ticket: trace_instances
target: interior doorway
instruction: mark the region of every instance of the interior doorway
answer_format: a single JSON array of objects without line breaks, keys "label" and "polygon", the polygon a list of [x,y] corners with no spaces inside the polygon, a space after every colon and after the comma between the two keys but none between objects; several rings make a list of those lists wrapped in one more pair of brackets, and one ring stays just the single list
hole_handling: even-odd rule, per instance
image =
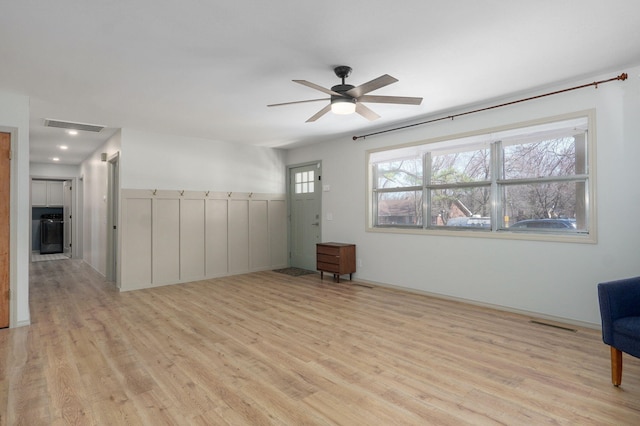
[{"label": "interior doorway", "polygon": [[73,198],[73,187],[71,179],[63,182],[63,251],[64,255],[70,258],[74,256],[72,254],[73,228],[73,216],[72,212]]},{"label": "interior doorway", "polygon": [[321,162],[314,162],[307,164],[289,167],[289,206],[290,266],[310,270],[316,270],[316,244],[321,241]]},{"label": "interior doorway", "polygon": [[107,281],[114,282],[119,288],[118,261],[118,222],[119,200],[119,153],[108,159],[108,189],[107,212],[107,254],[106,277]]},{"label": "interior doorway", "polygon": [[10,315],[10,275],[9,271],[10,267],[10,193],[11,161],[10,157],[11,147],[11,135],[8,133],[0,133],[0,328],[4,328],[9,327]]}]

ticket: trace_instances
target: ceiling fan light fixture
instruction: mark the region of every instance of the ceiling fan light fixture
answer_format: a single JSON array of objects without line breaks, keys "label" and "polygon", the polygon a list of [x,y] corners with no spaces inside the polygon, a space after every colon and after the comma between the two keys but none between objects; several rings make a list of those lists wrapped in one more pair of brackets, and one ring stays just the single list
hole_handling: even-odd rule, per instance
[{"label": "ceiling fan light fixture", "polygon": [[344,115],[353,114],[356,110],[356,98],[348,98],[336,98],[332,100],[331,105],[331,111],[335,114]]},{"label": "ceiling fan light fixture", "polygon": [[[305,80],[291,80],[294,82],[332,96],[329,104],[324,106],[321,110],[306,120],[307,123],[316,121],[331,110],[334,114],[345,115],[356,113],[370,121],[380,118],[380,116],[366,106],[365,103],[380,103],[414,105],[421,105],[422,97],[386,96],[372,96],[367,93],[380,89],[398,81],[398,79],[386,74],[358,86],[346,84],[345,80],[350,74],[352,70],[349,66],[338,66],[333,69],[337,77],[341,79],[341,84],[335,85],[329,89]],[[270,107],[330,100],[325,98],[281,103],[266,105]]]}]

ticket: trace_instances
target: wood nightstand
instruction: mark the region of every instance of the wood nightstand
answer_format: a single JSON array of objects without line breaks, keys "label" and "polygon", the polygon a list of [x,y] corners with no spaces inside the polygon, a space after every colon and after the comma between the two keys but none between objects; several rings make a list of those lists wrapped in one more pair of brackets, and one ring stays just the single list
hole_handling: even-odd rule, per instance
[{"label": "wood nightstand", "polygon": [[351,281],[352,275],[356,270],[356,260],[355,245],[342,243],[329,242],[327,243],[317,243],[317,270],[321,272],[321,279],[323,279],[323,273],[326,272],[332,273],[334,277],[334,281],[340,282],[340,275],[348,274]]}]

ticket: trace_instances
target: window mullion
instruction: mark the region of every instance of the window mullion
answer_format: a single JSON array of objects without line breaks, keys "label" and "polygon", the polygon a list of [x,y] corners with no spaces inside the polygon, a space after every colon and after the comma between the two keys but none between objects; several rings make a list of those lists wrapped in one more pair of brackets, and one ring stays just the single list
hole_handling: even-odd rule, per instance
[{"label": "window mullion", "polygon": [[384,193],[399,192],[414,191],[418,191],[422,190],[423,186],[421,184],[421,186],[399,187],[385,188],[381,188],[373,190],[373,193]]},{"label": "window mullion", "polygon": [[372,196],[372,215],[373,215],[371,219],[374,226],[379,226],[378,197],[377,192],[378,180],[379,176],[378,169],[378,165],[376,164],[371,167],[373,177],[372,184],[373,191]]},{"label": "window mullion", "polygon": [[431,174],[432,170],[431,163],[431,152],[426,152],[423,156],[423,187],[422,189],[423,193],[422,224],[424,229],[430,228],[431,222],[431,191],[428,189],[431,182]]},{"label": "window mullion", "polygon": [[490,172],[491,182],[491,203],[492,201],[491,214],[492,219],[491,222],[492,231],[495,231],[500,228],[504,227],[504,217],[502,213],[504,210],[502,207],[502,187],[499,183],[500,179],[504,176],[503,165],[504,163],[503,158],[502,141],[497,141],[491,144],[491,168]]}]

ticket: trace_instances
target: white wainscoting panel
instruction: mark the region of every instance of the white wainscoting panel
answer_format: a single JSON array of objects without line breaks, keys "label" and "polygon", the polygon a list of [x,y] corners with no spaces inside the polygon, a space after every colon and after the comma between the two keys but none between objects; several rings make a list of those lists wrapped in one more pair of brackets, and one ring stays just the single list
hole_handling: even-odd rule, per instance
[{"label": "white wainscoting panel", "polygon": [[205,278],[205,234],[203,225],[206,225],[205,220],[205,200],[197,199],[180,199],[180,281],[191,281],[200,280]]},{"label": "white wainscoting panel", "polygon": [[249,271],[249,200],[229,200],[228,233],[229,273],[236,274]]},{"label": "white wainscoting panel", "polygon": [[153,200],[152,237],[153,256],[152,283],[156,285],[160,285],[174,283],[180,281],[180,248],[179,244],[180,240],[180,200],[176,199],[157,198]]},{"label": "white wainscoting panel", "polygon": [[127,198],[123,198],[121,205],[121,235],[126,236],[126,244],[122,242],[120,252],[121,276],[120,287],[132,289],[146,287],[151,283],[152,247],[152,228],[151,224],[152,210],[152,199],[148,197],[136,199],[134,194]]},{"label": "white wainscoting panel", "polygon": [[263,270],[269,267],[270,263],[269,230],[268,201],[264,200],[253,200],[250,204],[249,230],[250,242],[250,268],[252,271],[257,270]]},{"label": "white wainscoting panel", "polygon": [[216,277],[228,275],[228,199],[206,199],[206,206],[205,233],[206,244],[205,248],[206,256],[206,277]]},{"label": "white wainscoting panel", "polygon": [[285,199],[278,200],[270,200],[268,213],[269,217],[269,225],[270,255],[271,256],[270,263],[272,265],[287,265],[287,247],[288,241],[287,232],[288,232],[286,219],[287,213],[287,204]]},{"label": "white wainscoting panel", "polygon": [[120,290],[124,291],[270,269],[287,267],[287,240],[286,199],[284,194],[224,193],[220,192],[122,189],[121,193],[122,201],[120,247],[121,274],[119,278]]}]

